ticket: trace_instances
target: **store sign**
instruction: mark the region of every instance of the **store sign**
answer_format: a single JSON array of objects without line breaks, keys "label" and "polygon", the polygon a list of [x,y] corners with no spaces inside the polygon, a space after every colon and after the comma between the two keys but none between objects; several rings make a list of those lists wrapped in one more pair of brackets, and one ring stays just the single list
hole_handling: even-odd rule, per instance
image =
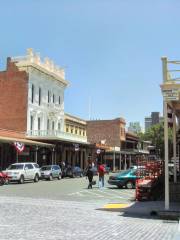
[{"label": "store sign", "polygon": [[179,99],[179,93],[178,89],[166,89],[162,90],[163,97],[165,101],[178,101]]},{"label": "store sign", "polygon": [[97,151],[97,154],[99,154],[101,153],[101,149],[97,149],[96,153]]},{"label": "store sign", "polygon": [[79,151],[79,144],[74,144],[75,150],[75,151]]}]

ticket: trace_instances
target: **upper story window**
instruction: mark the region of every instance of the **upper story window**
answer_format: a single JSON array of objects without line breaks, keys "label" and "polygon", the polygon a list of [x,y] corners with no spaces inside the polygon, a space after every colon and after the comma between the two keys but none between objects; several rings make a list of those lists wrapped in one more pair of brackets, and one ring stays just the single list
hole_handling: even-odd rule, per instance
[{"label": "upper story window", "polygon": [[66,128],[66,132],[69,132],[69,128],[67,126]]},{"label": "upper story window", "polygon": [[32,131],[33,130],[34,120],[33,116],[31,116],[30,119],[30,130]]},{"label": "upper story window", "polygon": [[38,118],[38,130],[42,129],[41,128],[41,120],[39,116]]},{"label": "upper story window", "polygon": [[41,105],[41,88],[39,88],[39,105]]},{"label": "upper story window", "polygon": [[55,124],[53,120],[52,123],[52,130],[54,130]]},{"label": "upper story window", "polygon": [[48,89],[48,103],[50,103],[50,91]]},{"label": "upper story window", "polygon": [[59,106],[61,103],[61,97],[59,95]]},{"label": "upper story window", "polygon": [[58,130],[60,130],[61,126],[60,122],[58,122]]},{"label": "upper story window", "polygon": [[49,130],[49,127],[50,123],[49,119],[47,119],[47,130]]},{"label": "upper story window", "polygon": [[53,103],[55,103],[55,94],[53,94]]},{"label": "upper story window", "polygon": [[31,91],[31,103],[35,102],[34,101],[34,84],[32,84]]}]

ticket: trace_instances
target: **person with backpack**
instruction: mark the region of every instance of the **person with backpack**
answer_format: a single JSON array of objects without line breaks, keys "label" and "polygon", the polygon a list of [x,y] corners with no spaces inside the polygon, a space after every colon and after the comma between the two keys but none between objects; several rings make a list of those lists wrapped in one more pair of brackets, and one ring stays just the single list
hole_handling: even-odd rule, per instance
[{"label": "person with backpack", "polygon": [[89,182],[88,189],[92,189],[93,176],[93,172],[92,167],[93,166],[89,165],[86,172],[86,176],[88,177]]}]

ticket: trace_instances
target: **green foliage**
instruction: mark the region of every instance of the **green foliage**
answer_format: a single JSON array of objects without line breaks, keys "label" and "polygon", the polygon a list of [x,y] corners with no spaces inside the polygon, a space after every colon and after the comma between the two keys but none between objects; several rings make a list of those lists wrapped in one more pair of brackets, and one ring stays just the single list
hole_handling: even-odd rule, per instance
[{"label": "green foliage", "polygon": [[[163,123],[159,123],[159,124],[154,125],[151,127],[144,133],[139,134],[140,140],[145,141],[151,141],[152,143],[156,148],[156,150],[160,150],[160,156],[163,160],[164,156],[164,125]],[[169,143],[169,148],[170,158],[172,155],[172,129],[170,128],[168,129]]]}]

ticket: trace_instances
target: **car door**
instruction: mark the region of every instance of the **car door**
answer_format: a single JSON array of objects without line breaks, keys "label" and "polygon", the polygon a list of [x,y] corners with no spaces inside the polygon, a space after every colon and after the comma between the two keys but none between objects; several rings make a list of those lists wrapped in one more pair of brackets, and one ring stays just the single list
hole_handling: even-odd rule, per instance
[{"label": "car door", "polygon": [[29,164],[25,164],[24,169],[24,178],[26,179],[30,179],[31,177],[30,167]]},{"label": "car door", "polygon": [[35,169],[32,164],[25,164],[25,169],[27,170],[25,170],[27,177],[27,179],[34,179],[35,173]]},{"label": "car door", "polygon": [[55,166],[56,170],[56,177],[59,177],[60,171],[60,167],[59,166]]},{"label": "car door", "polygon": [[56,166],[52,166],[52,174],[55,179],[57,176],[57,171]]}]

